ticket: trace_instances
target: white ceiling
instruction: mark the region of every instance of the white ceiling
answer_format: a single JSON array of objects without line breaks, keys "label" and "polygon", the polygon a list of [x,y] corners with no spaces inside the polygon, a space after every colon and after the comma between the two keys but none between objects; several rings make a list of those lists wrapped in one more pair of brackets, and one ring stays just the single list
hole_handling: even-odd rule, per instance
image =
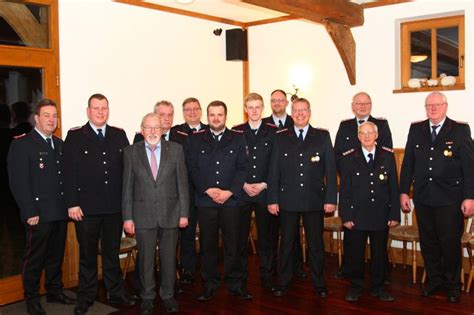
[{"label": "white ceiling", "polygon": [[245,23],[250,22],[286,16],[287,14],[244,3],[238,0],[194,0],[194,2],[189,4],[181,4],[173,0],[145,0],[144,2],[180,9],[213,16],[232,20]]}]

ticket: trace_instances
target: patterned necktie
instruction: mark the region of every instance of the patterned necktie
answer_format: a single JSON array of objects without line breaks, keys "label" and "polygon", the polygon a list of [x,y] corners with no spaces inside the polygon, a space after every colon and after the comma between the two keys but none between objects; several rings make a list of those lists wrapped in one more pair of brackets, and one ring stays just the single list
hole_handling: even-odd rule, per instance
[{"label": "patterned necktie", "polygon": [[303,129],[299,129],[299,133],[298,140],[302,142],[304,141],[303,134],[304,130]]},{"label": "patterned necktie", "polygon": [[54,151],[54,148],[52,144],[52,139],[50,138],[46,138],[46,142],[48,143],[49,147],[53,149]]},{"label": "patterned necktie", "polygon": [[282,120],[279,120],[278,130],[279,129],[283,129],[284,127],[283,122],[282,124]]},{"label": "patterned necktie", "polygon": [[369,170],[373,170],[374,164],[373,154],[372,153],[368,153],[368,155],[367,155],[369,159],[367,163],[368,165]]},{"label": "patterned necktie", "polygon": [[440,125],[433,125],[432,128],[431,137],[432,143],[434,143],[436,139],[437,135],[436,130],[439,126]]},{"label": "patterned necktie", "polygon": [[150,153],[151,151],[150,161],[150,165],[153,177],[156,181],[158,170],[158,166],[155,154],[157,148],[156,146],[153,148],[149,147]]},{"label": "patterned necktie", "polygon": [[105,138],[103,132],[102,133],[102,129],[99,128],[98,130],[97,128],[98,135],[97,133],[98,138],[100,141],[104,141]]}]

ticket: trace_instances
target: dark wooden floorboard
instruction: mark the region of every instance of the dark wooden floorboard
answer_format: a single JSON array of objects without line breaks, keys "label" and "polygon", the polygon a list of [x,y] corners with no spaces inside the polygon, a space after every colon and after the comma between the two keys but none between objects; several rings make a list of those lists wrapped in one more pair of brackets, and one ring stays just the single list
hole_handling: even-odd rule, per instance
[{"label": "dark wooden floorboard", "polygon": [[[366,289],[357,303],[346,302],[344,298],[349,284],[347,280],[336,280],[331,277],[332,273],[337,269],[337,257],[327,255],[326,264],[326,275],[329,297],[324,300],[318,297],[312,287],[310,278],[294,280],[286,296],[278,298],[261,288],[258,273],[258,257],[250,254],[249,259],[250,277],[248,285],[248,289],[253,296],[253,301],[243,301],[229,294],[223,284],[219,289],[214,299],[206,302],[200,302],[196,300],[202,288],[200,279],[192,285],[184,286],[185,292],[177,296],[181,314],[236,314],[241,315],[252,314],[329,314],[333,315],[362,314],[458,314],[467,314],[474,315],[474,293],[462,293],[462,298],[460,304],[451,304],[446,301],[446,294],[442,292],[430,298],[420,297],[420,284],[411,285],[411,270],[410,266],[404,269],[400,265],[392,270],[392,284],[387,286],[387,290],[397,298],[395,302],[383,302],[371,296]],[[136,306],[121,309],[113,314],[135,315],[140,313],[139,301]],[[155,314],[164,314],[165,311],[159,298],[157,298]],[[105,290],[101,282],[98,300],[106,304]],[[132,290],[132,273],[127,276],[127,287]],[[423,271],[420,267],[418,270],[420,281]]]}]

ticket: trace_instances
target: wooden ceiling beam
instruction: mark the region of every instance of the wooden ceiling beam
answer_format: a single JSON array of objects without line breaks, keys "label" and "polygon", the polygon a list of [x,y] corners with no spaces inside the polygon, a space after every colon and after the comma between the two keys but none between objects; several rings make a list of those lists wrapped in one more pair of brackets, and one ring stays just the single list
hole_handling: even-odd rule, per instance
[{"label": "wooden ceiling beam", "polygon": [[39,23],[29,9],[23,4],[0,2],[0,15],[13,29],[27,46],[42,48],[48,48],[48,30],[47,19],[43,18],[42,17],[43,23]]},{"label": "wooden ceiling beam", "polygon": [[350,27],[361,26],[364,22],[363,9],[360,5],[344,0],[241,0],[243,2],[255,5],[269,9],[285,13],[319,23],[323,23],[326,21],[343,25]]},{"label": "wooden ceiling beam", "polygon": [[325,24],[327,31],[331,37],[340,55],[343,62],[351,85],[356,85],[356,44],[352,35],[350,28],[346,26],[337,23],[327,22]]}]

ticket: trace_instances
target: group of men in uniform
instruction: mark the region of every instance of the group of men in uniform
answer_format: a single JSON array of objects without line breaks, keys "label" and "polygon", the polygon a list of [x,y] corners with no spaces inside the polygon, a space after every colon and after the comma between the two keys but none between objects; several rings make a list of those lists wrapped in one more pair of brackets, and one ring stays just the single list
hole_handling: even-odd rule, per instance
[{"label": "group of men in uniform", "polygon": [[[365,92],[356,93],[351,103],[355,118],[341,122],[333,149],[329,131],[310,126],[311,106],[307,99],[295,98],[291,105],[291,116],[286,113],[288,102],[285,91],[276,90],[271,93],[272,116],[263,119],[264,101],[259,94],[251,93],[243,100],[248,122],[230,129],[226,127],[227,107],[223,101],[213,101],[207,107],[208,126],[201,122],[202,110],[198,100],[190,97],[183,102],[184,123],[173,127],[174,108],[170,102],[161,101],[142,119],[141,130],[130,147],[124,131],[108,125],[109,103],[105,95],[95,94],[89,98],[87,110],[88,122],[83,126],[69,130],[64,144],[53,134],[57,126],[57,108],[52,100],[43,100],[38,104],[35,114],[35,129],[14,141],[9,152],[8,165],[11,189],[19,205],[28,238],[24,260],[23,280],[28,314],[43,314],[44,310],[39,302],[39,279],[42,268],[46,269],[47,302],[75,303],[74,314],[86,314],[97,295],[97,257],[99,240],[103,260],[102,271],[110,302],[126,306],[134,305],[135,301],[123,287],[118,253],[122,231],[136,235],[139,252],[137,264],[142,314],[152,314],[155,306],[154,256],[157,239],[159,244],[161,279],[159,293],[167,312],[178,312],[178,303],[174,298],[176,261],[174,253],[180,238],[181,283],[194,282],[196,269],[195,233],[199,221],[203,290],[197,299],[204,302],[213,298],[220,284],[218,269],[219,230],[223,234],[224,282],[229,293],[243,299],[253,299],[247,288],[248,269],[247,259],[251,214],[255,210],[261,285],[276,296],[285,296],[294,276],[303,276],[299,232],[302,221],[308,247],[309,267],[314,289],[320,298],[328,297],[324,274],[323,226],[325,214],[335,212],[337,203],[337,173],[340,179],[338,210],[345,229],[344,245],[346,249],[343,267],[336,277],[348,277],[352,281],[345,300],[357,301],[362,292],[364,280],[364,248],[369,237],[371,248],[371,272],[370,293],[384,301],[393,301],[394,297],[384,289],[387,263],[386,248],[388,229],[400,222],[400,208],[410,210],[410,186],[414,184],[414,198],[420,231],[420,241],[428,278],[423,295],[428,296],[443,288],[447,288],[448,302],[458,302],[460,298],[461,237],[464,215],[474,215],[474,150],[468,125],[447,118],[447,98],[440,92],[430,93],[424,101],[428,120],[412,124],[408,137],[399,186],[390,129],[386,120],[371,117],[371,97]],[[61,266],[64,253],[67,217],[74,221],[80,250],[79,286],[76,300],[63,294],[61,279]],[[276,271],[277,283],[272,280]]]}]

